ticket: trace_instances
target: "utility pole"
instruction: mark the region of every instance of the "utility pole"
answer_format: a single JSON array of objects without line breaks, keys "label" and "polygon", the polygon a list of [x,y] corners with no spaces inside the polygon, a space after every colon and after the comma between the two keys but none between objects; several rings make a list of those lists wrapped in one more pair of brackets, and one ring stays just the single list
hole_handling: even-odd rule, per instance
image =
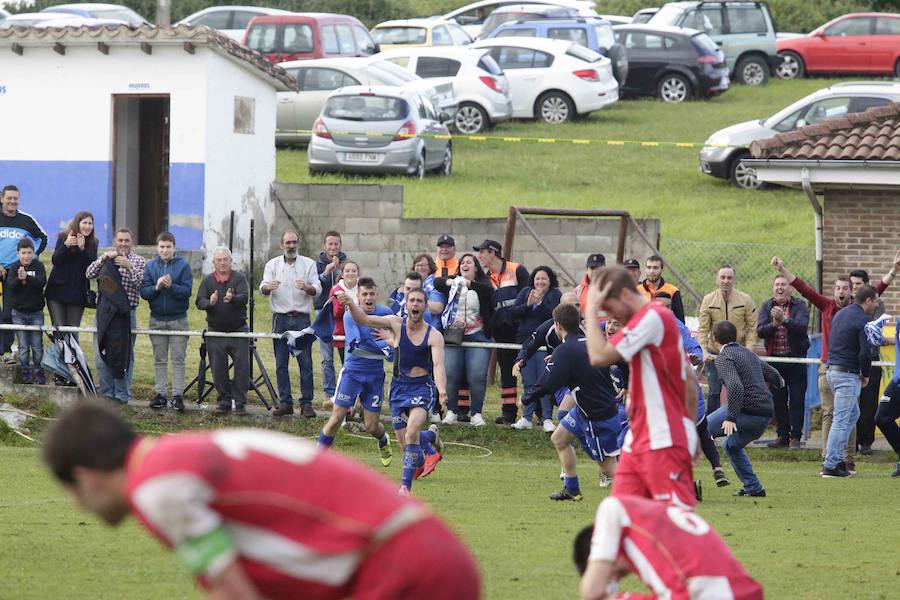
[{"label": "utility pole", "polygon": [[157,0],[156,20],[157,26],[167,26],[171,24],[171,17],[170,13],[171,3],[170,5],[171,0]]}]

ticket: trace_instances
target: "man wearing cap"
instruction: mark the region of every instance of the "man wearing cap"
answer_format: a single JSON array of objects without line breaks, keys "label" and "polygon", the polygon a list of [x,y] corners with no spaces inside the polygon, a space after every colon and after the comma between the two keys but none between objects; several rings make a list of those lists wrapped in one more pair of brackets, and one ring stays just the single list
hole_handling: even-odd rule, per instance
[{"label": "man wearing cap", "polygon": [[[494,292],[493,297],[494,314],[492,328],[494,340],[499,343],[514,343],[517,330],[517,323],[509,314],[509,308],[513,306],[520,290],[529,285],[530,275],[524,266],[507,260],[502,257],[502,247],[498,241],[486,239],[479,245],[472,248],[478,252],[479,262],[489,275]],[[511,373],[517,356],[516,350],[497,350],[497,361],[500,367],[501,379],[501,395],[502,415],[496,419],[496,423],[510,425],[516,422],[517,378]]]},{"label": "man wearing cap", "polygon": [[624,261],[623,266],[627,270],[634,280],[637,285],[640,281],[641,273],[641,269],[640,262],[636,259],[631,258]]},{"label": "man wearing cap", "polygon": [[645,296],[648,300],[652,300],[657,292],[664,292],[669,294],[671,298],[671,304],[670,308],[677,318],[684,324],[685,317],[682,299],[679,289],[662,278],[662,272],[664,268],[664,262],[662,257],[658,255],[653,255],[645,261],[645,279],[637,284],[637,288],[638,292]]},{"label": "man wearing cap", "polygon": [[435,261],[437,268],[436,277],[454,277],[459,275],[459,266],[456,251],[455,239],[450,234],[443,234],[438,239],[436,243],[437,247]]},{"label": "man wearing cap", "polygon": [[573,291],[580,300],[578,305],[579,311],[583,316],[583,308],[586,304],[586,298],[592,277],[594,274],[606,265],[606,261],[605,256],[601,253],[595,253],[589,255],[586,262],[586,267],[585,274],[581,281],[576,285]]}]

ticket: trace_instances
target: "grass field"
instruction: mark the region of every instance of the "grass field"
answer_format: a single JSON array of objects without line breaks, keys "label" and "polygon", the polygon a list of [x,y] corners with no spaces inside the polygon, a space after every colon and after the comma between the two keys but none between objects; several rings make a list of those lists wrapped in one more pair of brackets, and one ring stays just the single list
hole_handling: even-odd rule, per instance
[{"label": "grass field", "polygon": [[[819,479],[816,452],[776,453],[756,450],[751,454],[770,497],[751,500],[731,497],[736,486],[716,490],[705,465],[697,471],[704,481],[705,499],[698,509],[720,532],[749,571],[764,584],[768,598],[815,599],[829,598],[895,599],[900,575],[890,550],[894,546],[896,507],[888,490],[886,455],[861,463],[859,476],[847,481]],[[452,428],[445,433],[447,439],[481,446],[492,451],[451,445],[435,475],[416,484],[413,492],[450,523],[472,549],[484,574],[486,599],[575,598],[578,578],[570,561],[570,542],[576,531],[591,521],[598,502],[608,493],[596,486],[595,472],[579,454],[585,502],[556,505],[546,497],[559,486],[559,465],[545,435],[535,431],[521,434],[495,429]],[[21,599],[154,598],[199,598],[186,571],[133,521],[118,530],[109,530],[92,517],[76,511],[40,467],[35,447],[6,447],[0,454],[0,533],[4,541],[0,553],[3,581],[0,597]],[[125,409],[141,431],[154,432],[176,428],[183,423],[172,415],[161,417],[146,410]],[[355,439],[341,433],[335,447],[382,471],[371,441]],[[314,436],[320,421],[270,425],[305,436]],[[194,413],[185,420],[198,427],[219,427],[226,421]],[[385,474],[396,480],[399,476],[399,460]],[[638,590],[633,579],[627,589]]]}]

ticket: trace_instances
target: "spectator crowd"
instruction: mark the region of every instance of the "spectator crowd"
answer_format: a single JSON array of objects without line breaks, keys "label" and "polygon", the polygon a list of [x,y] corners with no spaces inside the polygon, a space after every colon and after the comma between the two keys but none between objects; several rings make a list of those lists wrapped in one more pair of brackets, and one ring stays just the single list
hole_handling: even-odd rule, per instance
[{"label": "spectator crowd", "polygon": [[[709,385],[697,426],[702,443],[719,434],[730,437],[725,447],[748,496],[765,494],[742,450],[775,419],[777,437],[769,447],[802,448],[808,365],[789,360],[808,356],[810,306],[821,311],[822,347],[818,386],[822,405],[823,477],[848,477],[855,472],[856,454],[871,454],[877,425],[900,456],[900,395],[896,376],[882,395],[882,368],[872,365],[879,357],[885,308],[880,298],[900,269],[900,252],[888,272],[872,286],[867,271],[858,269],[834,281],[831,296],[822,295],[775,257],[771,296],[760,304],[736,287],[737,272],[725,263],[716,272],[715,289],[702,298],[695,341],[700,347],[685,352]],[[447,406],[428,415],[432,423],[484,425],[492,342],[523,346],[495,349],[499,378],[499,424],[526,431],[536,425],[551,434],[566,413],[564,385],[548,386],[548,382],[582,381],[583,374],[552,367],[555,345],[586,366],[588,353],[562,341],[584,338],[584,330],[598,323],[610,336],[626,324],[605,316],[583,315],[590,286],[607,264],[601,252],[586,257],[584,276],[572,290],[562,290],[555,270],[545,265],[530,269],[505,257],[501,243],[488,239],[460,254],[452,234],[438,237],[433,251],[416,255],[401,284],[383,295],[390,314],[407,318],[407,298],[414,289],[425,296],[424,321],[443,336]],[[20,325],[43,325],[45,306],[55,326],[81,326],[85,308],[96,308],[96,333],[93,344],[100,395],[121,404],[132,400],[136,310],[142,299],[150,305],[149,330],[186,331],[191,303],[206,314],[208,332],[247,332],[251,283],[234,267],[227,247],[212,250],[213,272],[201,279],[196,291],[189,262],[177,254],[175,236],[166,231],[156,238],[157,256],[148,261],[135,253],[133,232],[123,227],[114,233],[113,248],[100,254],[92,214],[79,211],[55,239],[49,275],[38,257],[48,246],[48,236],[29,214],[19,211],[19,189],[10,185],[2,189],[0,220],[0,276],[3,282],[2,322]],[[334,326],[317,340],[326,408],[341,382],[335,356],[342,366],[355,349],[344,341],[349,314],[344,297],[361,306],[361,292],[374,286],[343,248],[340,232],[328,231],[322,236],[322,251],[316,258],[299,255],[300,235],[286,230],[280,237],[280,254],[267,261],[258,291],[271,305],[273,334],[307,331],[326,312]],[[249,337],[206,337],[205,346],[220,413],[245,413],[251,361]],[[296,403],[302,417],[315,417],[312,344],[292,344],[286,335],[273,340],[278,403],[272,414],[281,418],[294,414],[291,363],[297,360],[300,388]],[[155,388],[151,408],[184,410],[186,336],[151,334]],[[665,262],[656,254],[643,263],[628,258],[622,265],[632,278],[635,296],[670,309],[681,328],[686,319],[681,290],[664,278]],[[46,384],[41,331],[15,331],[22,383]],[[620,406],[618,419],[627,425],[628,368],[611,366],[608,380]],[[12,365],[13,331],[0,331],[1,360]],[[741,349],[762,353],[774,358],[768,367],[759,367]],[[714,447],[704,446],[719,482],[724,479]],[[561,454],[572,445],[573,435],[557,435]],[[562,305],[580,313],[580,324],[568,310],[555,310]]]}]

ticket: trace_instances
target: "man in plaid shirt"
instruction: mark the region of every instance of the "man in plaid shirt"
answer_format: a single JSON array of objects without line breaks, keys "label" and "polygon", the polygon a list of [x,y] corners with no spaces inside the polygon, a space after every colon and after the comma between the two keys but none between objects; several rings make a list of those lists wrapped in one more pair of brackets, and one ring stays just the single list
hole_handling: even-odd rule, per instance
[{"label": "man in plaid shirt", "polygon": [[[122,280],[122,287],[128,297],[130,306],[130,326],[132,330],[136,328],[136,308],[140,300],[139,290],[142,281],[146,263],[144,258],[132,252],[133,234],[129,228],[121,228],[115,232],[114,249],[106,252],[88,266],[86,273],[87,279],[97,279],[106,261],[113,261],[117,267]],[[131,334],[131,359],[124,378],[116,378],[100,357],[95,335],[95,349],[96,367],[99,374],[100,394],[121,403],[128,403],[131,398],[131,385],[134,363],[134,347],[136,336]]]}]

